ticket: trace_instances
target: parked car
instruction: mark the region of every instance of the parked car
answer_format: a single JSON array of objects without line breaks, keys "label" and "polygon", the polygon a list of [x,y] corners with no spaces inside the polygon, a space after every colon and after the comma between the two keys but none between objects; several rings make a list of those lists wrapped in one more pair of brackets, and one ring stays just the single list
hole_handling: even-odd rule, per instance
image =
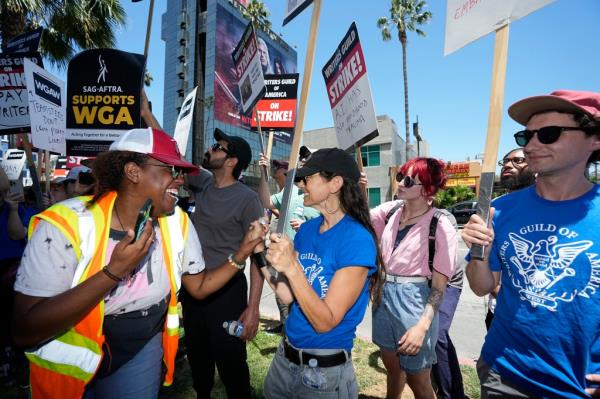
[{"label": "parked car", "polygon": [[473,200],[465,201],[457,203],[447,208],[448,211],[453,214],[457,221],[458,225],[463,225],[467,223],[471,215],[476,214],[476,207],[477,201]]}]

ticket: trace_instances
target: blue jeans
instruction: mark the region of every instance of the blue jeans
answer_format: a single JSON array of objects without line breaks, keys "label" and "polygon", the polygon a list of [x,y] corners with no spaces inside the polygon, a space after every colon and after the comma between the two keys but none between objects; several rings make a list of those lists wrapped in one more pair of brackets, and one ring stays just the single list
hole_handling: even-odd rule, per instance
[{"label": "blue jeans", "polygon": [[442,303],[439,309],[439,333],[437,343],[435,349],[438,363],[432,366],[432,376],[438,388],[438,398],[447,399],[464,399],[465,397],[462,377],[458,360],[455,348],[449,336],[449,331],[453,318],[462,290],[451,286],[447,286]]},{"label": "blue jeans", "polygon": [[[383,350],[394,353],[398,347],[398,342],[407,331],[418,323],[424,311],[430,291],[429,287],[427,282],[411,283],[397,283],[388,282],[384,284],[381,304],[373,309],[372,334],[372,341]],[[432,367],[436,360],[435,346],[438,333],[438,315],[436,315],[424,338],[423,344],[419,352],[415,356],[398,355],[400,365],[407,374],[413,375]]]},{"label": "blue jeans", "polygon": [[84,395],[84,399],[115,399],[119,398],[136,399],[150,399],[157,398],[161,384],[163,351],[162,348],[162,334],[160,333],[154,336],[133,358],[123,365],[114,373],[104,378],[100,378],[91,382]]}]

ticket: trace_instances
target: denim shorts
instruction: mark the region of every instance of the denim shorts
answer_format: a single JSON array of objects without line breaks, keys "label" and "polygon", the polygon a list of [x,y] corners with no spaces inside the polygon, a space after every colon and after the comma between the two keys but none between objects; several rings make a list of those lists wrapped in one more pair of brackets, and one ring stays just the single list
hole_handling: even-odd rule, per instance
[{"label": "denim shorts", "polygon": [[[298,365],[289,361],[284,354],[283,343],[278,348],[270,367],[264,383],[264,398],[269,399],[312,399],[316,398],[345,399],[358,399],[358,389],[352,361],[350,360],[340,365],[331,367],[316,367],[312,368],[308,365]],[[339,350],[321,349],[306,349],[306,352],[318,355],[324,355],[339,352]]]},{"label": "denim shorts", "polygon": [[[423,314],[430,290],[427,282],[411,283],[402,283],[386,282],[384,285],[381,303],[373,309],[372,334],[373,342],[385,351],[396,352],[400,340],[407,330],[417,324]],[[435,347],[438,335],[438,315],[436,314],[429,329],[426,334],[420,351],[415,356],[398,355],[401,368],[409,374],[416,374],[425,369],[431,368],[436,361]]]}]

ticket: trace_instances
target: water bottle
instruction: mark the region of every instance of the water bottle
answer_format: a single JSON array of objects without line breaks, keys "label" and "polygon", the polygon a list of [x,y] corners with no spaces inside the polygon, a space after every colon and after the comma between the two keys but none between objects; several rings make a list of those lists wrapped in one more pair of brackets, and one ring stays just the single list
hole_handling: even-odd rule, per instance
[{"label": "water bottle", "polygon": [[231,320],[233,321],[227,321],[223,322],[223,327],[226,331],[229,334],[236,337],[240,337],[243,331],[244,326],[242,322],[235,320]]},{"label": "water bottle", "polygon": [[317,359],[311,358],[308,363],[308,367],[305,367],[302,373],[302,381],[304,385],[312,388],[320,390],[326,388],[327,384],[327,380],[324,374],[318,366],[318,362]]}]

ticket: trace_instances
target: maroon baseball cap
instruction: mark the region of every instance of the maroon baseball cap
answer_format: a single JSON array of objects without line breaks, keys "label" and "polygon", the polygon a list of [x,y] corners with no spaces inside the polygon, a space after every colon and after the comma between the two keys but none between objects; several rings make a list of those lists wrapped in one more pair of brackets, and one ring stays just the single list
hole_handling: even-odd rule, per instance
[{"label": "maroon baseball cap", "polygon": [[529,97],[516,102],[509,107],[508,113],[511,118],[522,125],[526,125],[531,117],[538,113],[550,111],[554,111],[570,113],[581,113],[587,115],[593,119],[600,120],[600,93],[593,92],[566,90],[559,90],[546,95]]},{"label": "maroon baseball cap", "polygon": [[289,168],[289,164],[287,161],[283,161],[273,160],[271,162],[274,168],[277,169],[283,169],[288,170]]},{"label": "maroon baseball cap", "polygon": [[145,129],[140,128],[127,131],[121,137],[111,144],[109,151],[130,151],[145,154],[163,163],[181,168],[187,173],[194,174],[199,172],[199,168],[191,163],[187,162],[181,155],[176,141],[164,131],[150,127]]}]

